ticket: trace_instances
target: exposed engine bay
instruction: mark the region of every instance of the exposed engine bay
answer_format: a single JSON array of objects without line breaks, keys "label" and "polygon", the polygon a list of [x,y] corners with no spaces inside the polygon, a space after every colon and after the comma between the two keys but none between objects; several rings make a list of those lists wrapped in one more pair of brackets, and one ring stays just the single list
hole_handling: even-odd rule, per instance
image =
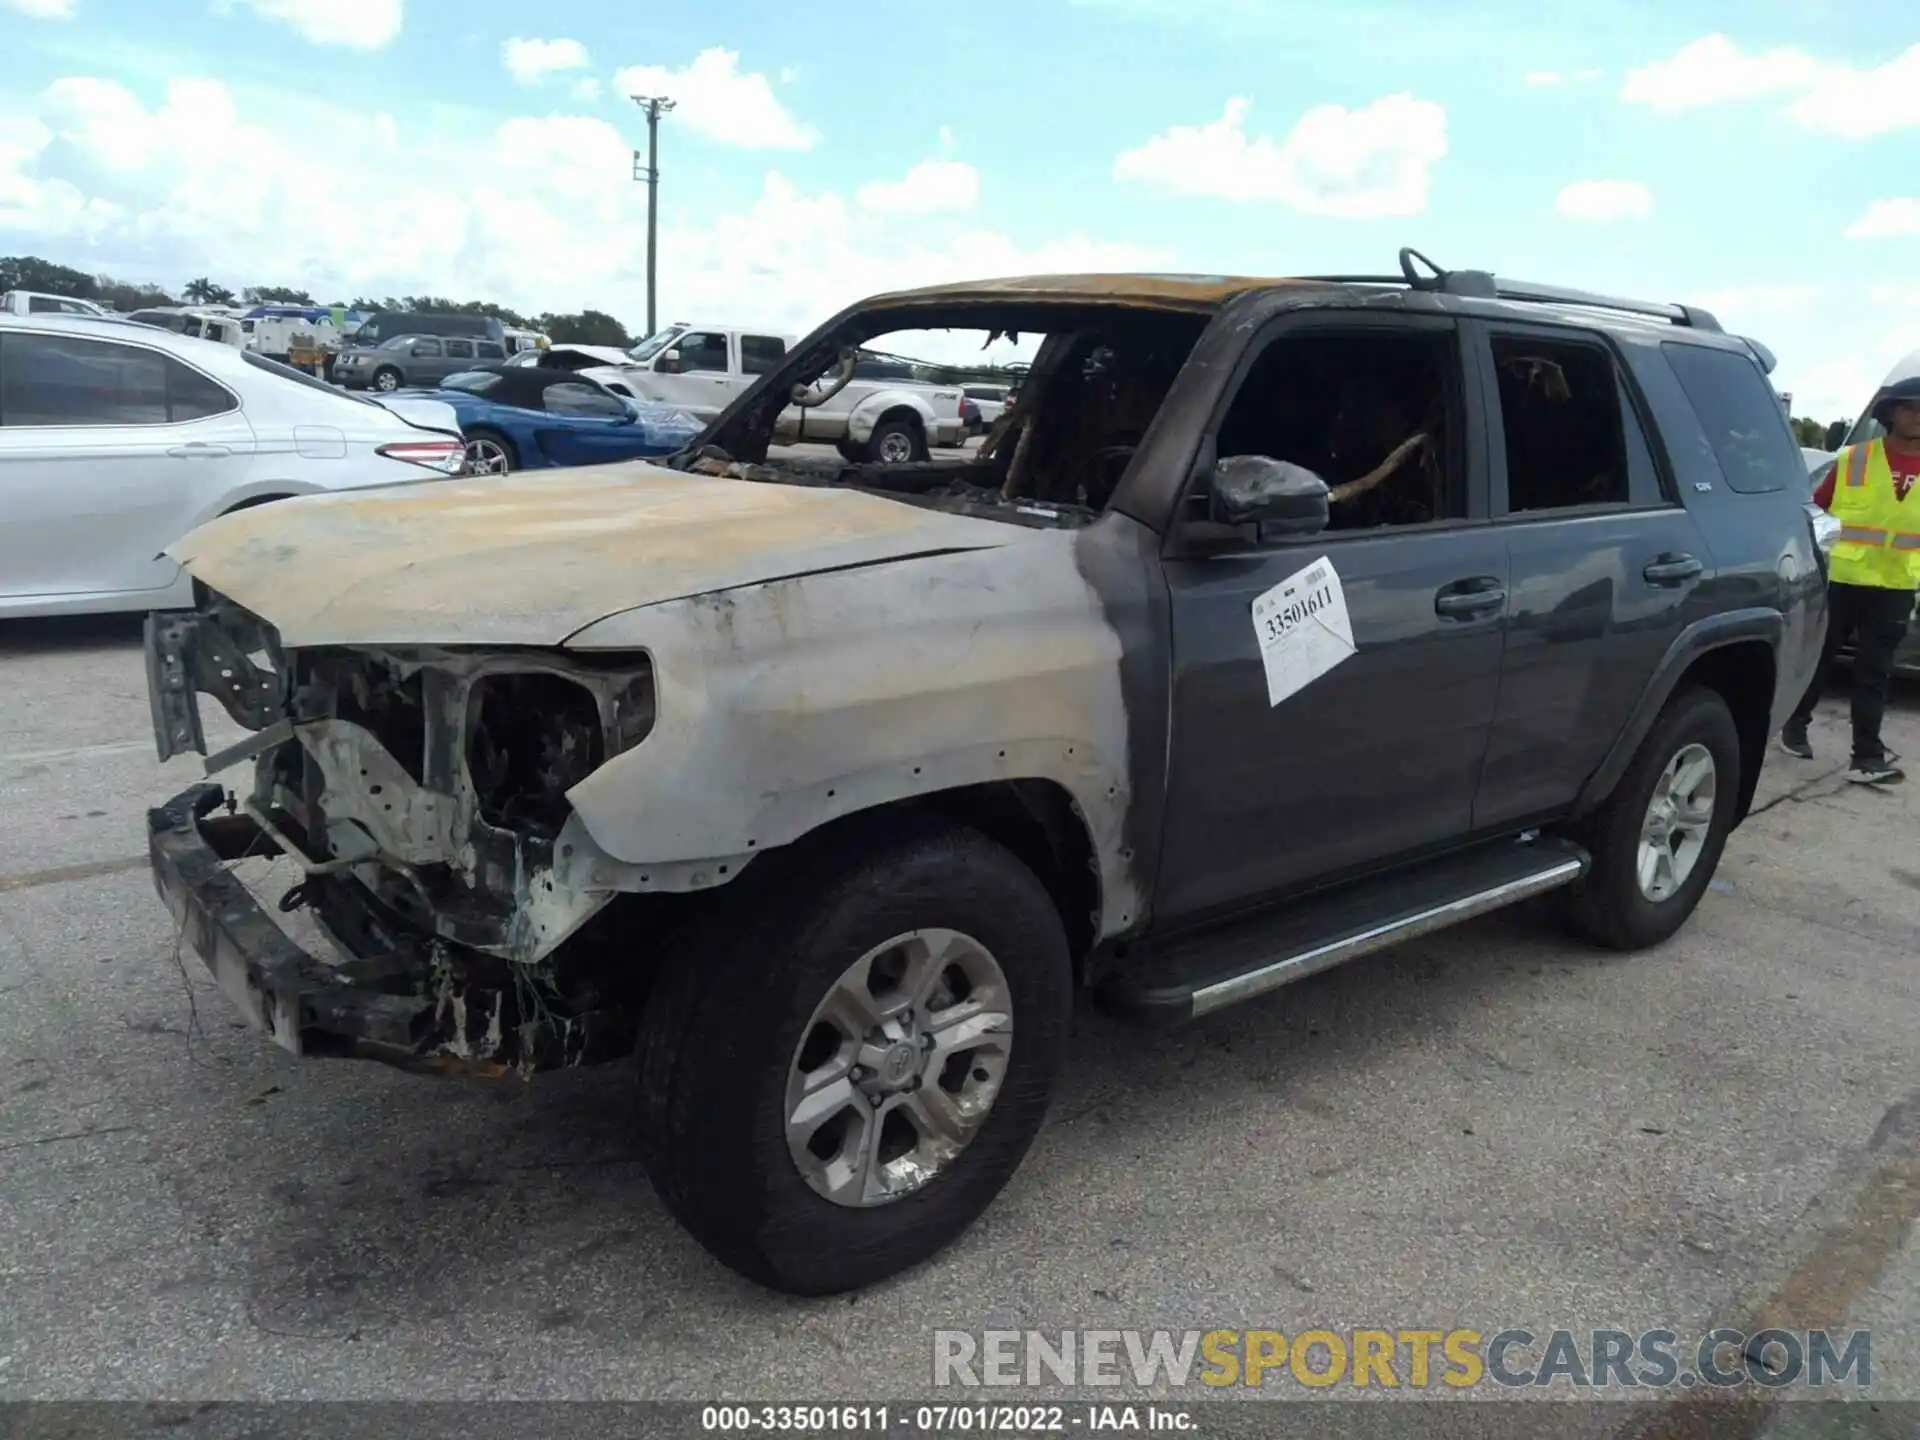
[{"label": "exposed engine bay", "polygon": [[1210,317],[1118,305],[1025,305],[975,306],[955,314],[915,315],[911,328],[969,330],[994,339],[1044,336],[1014,398],[972,455],[887,465],[798,456],[767,459],[775,419],[784,403],[816,404],[843,386],[855,345],[904,327],[881,313],[859,313],[837,330],[828,330],[767,381],[765,397],[668,464],[696,473],[777,483],[842,486],[992,519],[1032,525],[1079,525],[1102,512]]},{"label": "exposed engine bay", "polygon": [[387,1024],[367,1037],[375,1049],[407,1048],[425,1059],[528,1070],[587,1062],[626,1045],[644,969],[606,953],[611,929],[592,924],[621,889],[624,868],[599,852],[573,815],[565,794],[606,760],[644,740],[655,720],[653,672],[645,654],[584,657],[506,652],[282,650],[270,627],[231,603],[217,601],[203,611],[155,616],[149,650],[162,682],[155,690],[156,722],[185,750],[198,735],[199,715],[186,709],[193,687],[212,693],[254,738],[208,758],[209,774],[251,758],[255,780],[237,818],[255,826],[247,854],[293,858],[306,873],[278,902],[283,913],[306,909],[349,958],[334,979],[374,991]]}]

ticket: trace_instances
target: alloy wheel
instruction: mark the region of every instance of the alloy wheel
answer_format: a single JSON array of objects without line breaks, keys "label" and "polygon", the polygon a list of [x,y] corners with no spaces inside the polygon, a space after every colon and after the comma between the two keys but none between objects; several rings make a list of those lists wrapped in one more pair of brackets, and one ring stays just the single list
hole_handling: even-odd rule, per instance
[{"label": "alloy wheel", "polygon": [[825,1199],[851,1208],[883,1205],[918,1190],[950,1167],[979,1132],[1001,1091],[1011,1051],[1013,1026],[1009,986],[997,960],[978,941],[953,929],[920,929],[893,938],[862,955],[835,982],[804,1028],[790,1067],[786,1093],[786,1129],[790,1154],[807,1183]]},{"label": "alloy wheel", "polygon": [[1713,756],[1705,746],[1695,743],[1683,747],[1663,769],[1644,817],[1636,860],[1636,876],[1641,893],[1649,900],[1658,904],[1670,898],[1686,884],[1704,851],[1714,817],[1717,788],[1717,770]]}]

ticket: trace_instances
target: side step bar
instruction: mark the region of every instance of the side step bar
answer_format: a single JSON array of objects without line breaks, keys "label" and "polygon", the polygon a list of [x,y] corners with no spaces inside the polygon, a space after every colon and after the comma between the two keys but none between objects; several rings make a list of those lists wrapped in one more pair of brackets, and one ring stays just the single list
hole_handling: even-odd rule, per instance
[{"label": "side step bar", "polygon": [[1485,914],[1576,881],[1590,865],[1586,850],[1562,840],[1538,840],[1485,846],[1356,883],[1235,922],[1135,952],[1124,968],[1110,975],[1096,998],[1101,1008],[1120,1017],[1156,1026],[1180,1023],[1260,995],[1347,961]]}]

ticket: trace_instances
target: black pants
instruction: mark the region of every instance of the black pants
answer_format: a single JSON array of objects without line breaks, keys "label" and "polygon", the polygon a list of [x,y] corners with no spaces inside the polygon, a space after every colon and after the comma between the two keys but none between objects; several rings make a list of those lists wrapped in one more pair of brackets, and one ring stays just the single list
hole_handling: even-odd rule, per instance
[{"label": "black pants", "polygon": [[1894,653],[1904,639],[1915,602],[1915,591],[1833,582],[1828,589],[1830,617],[1821,663],[1809,688],[1787,723],[1789,729],[1805,729],[1829,681],[1836,653],[1851,636],[1854,640],[1851,714],[1853,731],[1852,758],[1855,762],[1879,762],[1886,758],[1880,735]]}]

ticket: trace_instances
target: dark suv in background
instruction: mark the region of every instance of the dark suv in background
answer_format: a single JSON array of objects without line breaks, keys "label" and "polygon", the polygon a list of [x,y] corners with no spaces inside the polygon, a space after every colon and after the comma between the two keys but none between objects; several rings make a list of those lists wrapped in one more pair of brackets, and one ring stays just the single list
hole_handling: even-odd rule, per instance
[{"label": "dark suv in background", "polygon": [[476,362],[502,362],[507,356],[504,322],[492,316],[383,310],[370,316],[353,331],[334,360],[329,377],[350,389],[372,388],[381,390],[433,386],[446,375],[472,366]]},{"label": "dark suv in background", "polygon": [[[243,1015],[293,1053],[529,1071],[633,1056],[640,1151],[667,1208],[727,1265],[780,1290],[816,1294],[869,1283],[935,1253],[988,1207],[1041,1127],[1079,990],[1140,1023],[1185,1022],[1386,946],[1534,896],[1588,942],[1629,951],[1662,942],[1688,920],[1752,799],[1769,740],[1811,678],[1825,628],[1824,560],[1804,500],[1804,465],[1766,375],[1769,357],[1701,312],[1442,271],[1403,251],[1400,275],[1283,280],[1141,275],[1010,278],[874,297],[804,339],[678,455],[556,492],[551,478],[493,477],[238,513],[175,546],[206,601],[149,620],[149,671],[160,757],[204,746],[196,688],[256,734],[208,764],[250,766],[250,796],[201,783],[148,815],[157,888]],[[945,459],[846,461],[771,448],[783,410],[848,382],[858,349],[879,336],[948,328],[1039,339],[1017,403],[972,451]],[[307,872],[293,893],[353,957],[326,962],[297,947],[221,858],[289,855]]]}]

